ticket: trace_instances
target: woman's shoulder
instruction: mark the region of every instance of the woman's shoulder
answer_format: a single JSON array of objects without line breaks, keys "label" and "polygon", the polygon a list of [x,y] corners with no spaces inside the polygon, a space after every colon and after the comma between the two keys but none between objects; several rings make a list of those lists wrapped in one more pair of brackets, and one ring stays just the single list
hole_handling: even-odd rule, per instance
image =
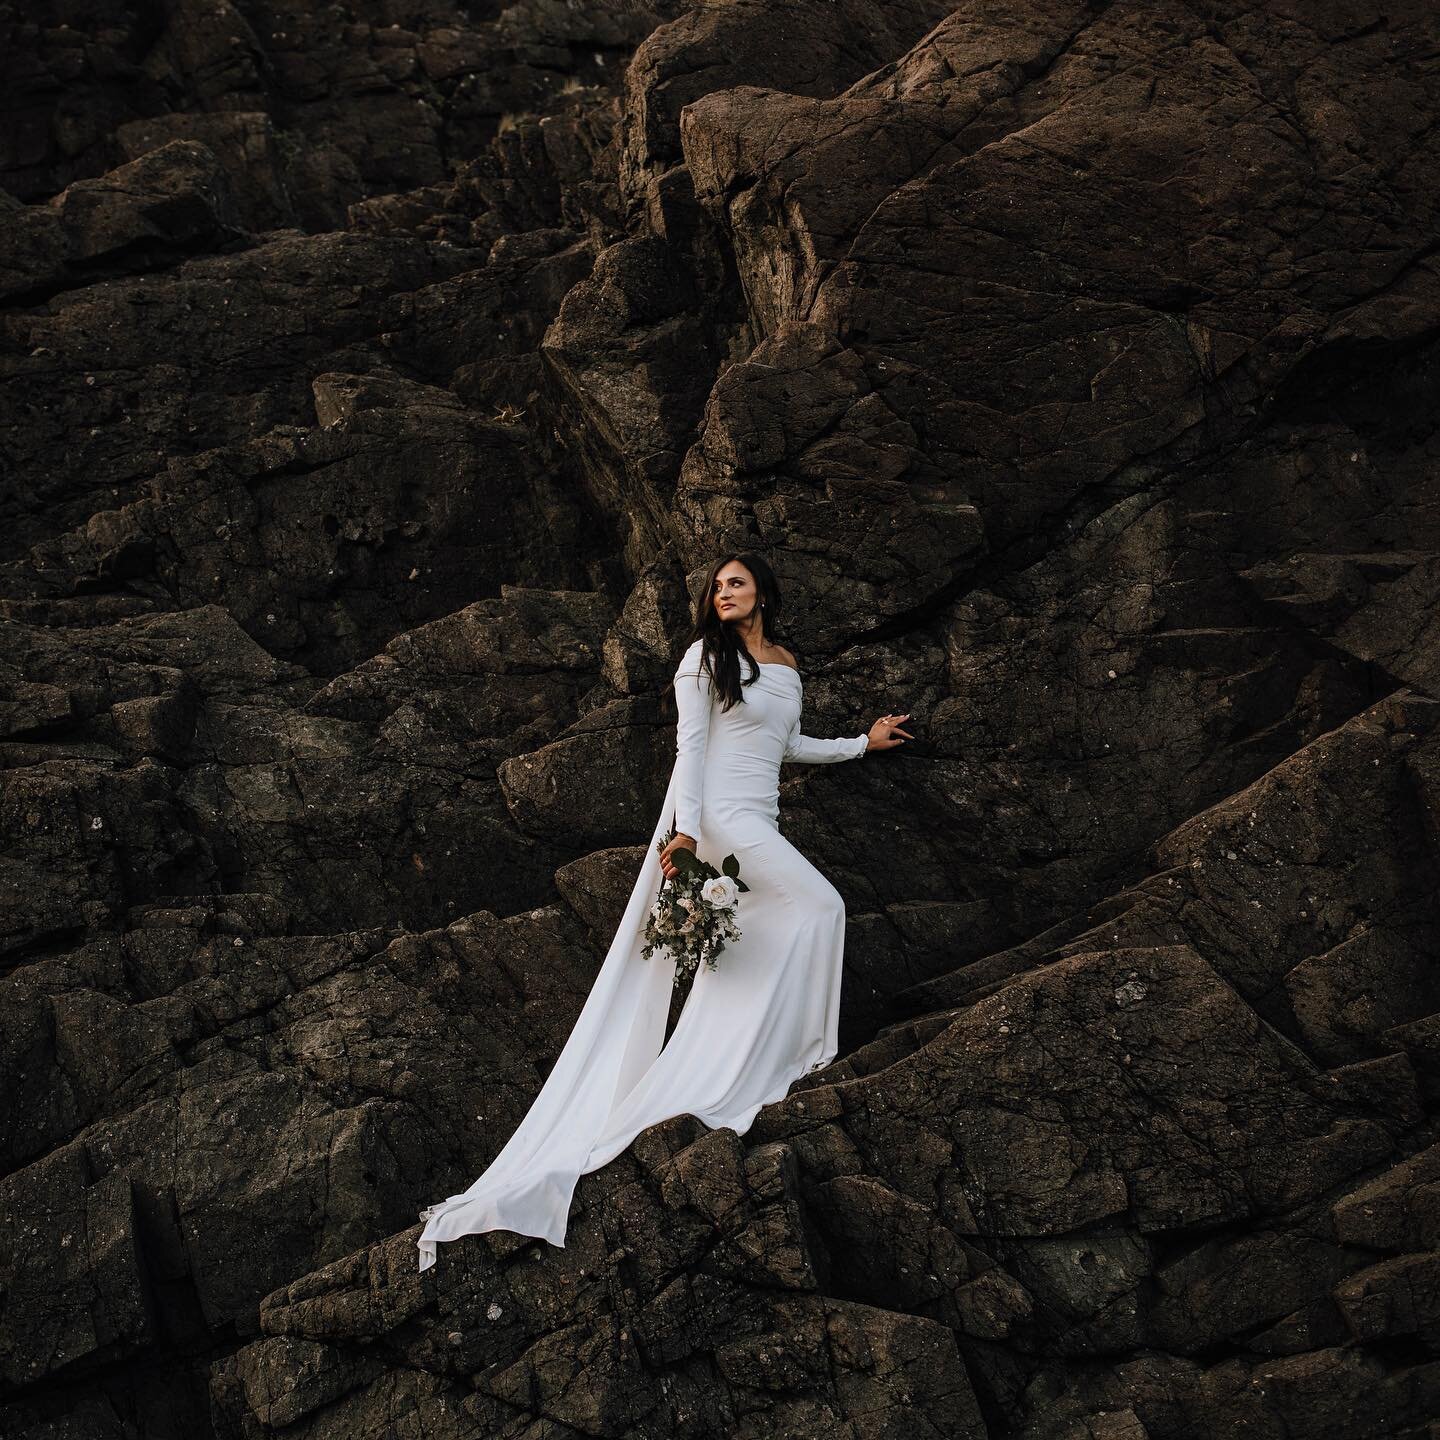
[{"label": "woman's shoulder", "polygon": [[[704,639],[696,639],[689,644],[681,656],[677,666],[677,671],[693,671],[698,667],[704,650]],[[799,663],[793,652],[785,646],[774,644],[770,647],[781,661],[799,670]]]}]

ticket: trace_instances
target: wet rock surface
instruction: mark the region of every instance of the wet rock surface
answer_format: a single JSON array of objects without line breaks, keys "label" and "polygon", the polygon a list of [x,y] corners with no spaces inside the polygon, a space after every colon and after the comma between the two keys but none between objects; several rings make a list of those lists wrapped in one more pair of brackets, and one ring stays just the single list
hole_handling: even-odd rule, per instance
[{"label": "wet rock surface", "polygon": [[[27,1440],[194,1437],[949,1436],[1025,1440],[1426,1440],[1440,1411],[1440,646],[1440,281],[1434,8],[1203,3],[591,4],[132,7],[57,3],[4,13],[0,145],[0,788],[0,1088],[0,1432]],[[885,711],[911,711],[915,742],[852,767],[791,767],[782,777],[785,831],[845,893],[849,915],[841,1054],[737,1135],[678,1116],[580,1183],[564,1248],[501,1231],[454,1241],[419,1275],[417,1211],[468,1184],[506,1142],[571,1030],[629,891],[674,752],[664,693],[699,574],[720,548],[765,547],[781,576],[813,734],[853,733]]]}]

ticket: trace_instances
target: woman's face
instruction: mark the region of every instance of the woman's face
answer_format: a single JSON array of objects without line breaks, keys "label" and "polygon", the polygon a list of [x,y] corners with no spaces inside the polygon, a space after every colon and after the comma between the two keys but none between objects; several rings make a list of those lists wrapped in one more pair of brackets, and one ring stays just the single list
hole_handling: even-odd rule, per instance
[{"label": "woman's face", "polygon": [[752,574],[738,562],[728,562],[716,575],[713,596],[716,611],[722,622],[731,623],[746,620],[755,613],[758,602],[758,592]]}]

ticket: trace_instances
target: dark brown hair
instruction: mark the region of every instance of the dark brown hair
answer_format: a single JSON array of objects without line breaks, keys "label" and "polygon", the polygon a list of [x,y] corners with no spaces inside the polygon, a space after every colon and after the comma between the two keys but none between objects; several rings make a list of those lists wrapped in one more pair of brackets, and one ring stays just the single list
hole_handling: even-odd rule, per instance
[{"label": "dark brown hair", "polygon": [[[743,700],[742,685],[752,683],[759,675],[758,662],[744,650],[735,629],[722,620],[714,606],[714,588],[719,571],[731,562],[738,562],[749,571],[755,581],[762,637],[765,642],[790,647],[781,627],[782,599],[778,582],[768,562],[756,552],[740,552],[720,555],[709,567],[697,601],[693,623],[686,641],[687,647],[698,639],[702,642],[701,665],[707,667],[724,710]],[[751,661],[751,671],[742,683],[741,677],[741,655]]]}]

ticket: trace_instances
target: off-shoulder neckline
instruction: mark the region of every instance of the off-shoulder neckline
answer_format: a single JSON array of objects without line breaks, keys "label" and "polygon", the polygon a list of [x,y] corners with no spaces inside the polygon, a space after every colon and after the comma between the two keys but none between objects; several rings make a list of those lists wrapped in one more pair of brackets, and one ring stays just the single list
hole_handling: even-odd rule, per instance
[{"label": "off-shoulder neckline", "polygon": [[770,662],[754,661],[755,664],[762,667],[781,668],[785,669],[796,676],[797,680],[803,685],[803,680],[800,676],[798,667],[788,665],[783,662]]},{"label": "off-shoulder neckline", "polygon": [[[784,662],[769,662],[754,660],[756,666],[775,668],[782,668],[794,673],[803,685],[803,679],[800,675],[799,667],[789,665]],[[698,652],[703,651],[703,642],[695,639],[687,649],[687,657],[691,650]]]},{"label": "off-shoulder neckline", "polygon": [[768,666],[774,668],[784,668],[792,671],[798,675],[799,671],[798,666],[794,666],[781,662],[768,662],[755,659],[746,651],[745,653],[747,657],[752,659],[757,666]]}]

